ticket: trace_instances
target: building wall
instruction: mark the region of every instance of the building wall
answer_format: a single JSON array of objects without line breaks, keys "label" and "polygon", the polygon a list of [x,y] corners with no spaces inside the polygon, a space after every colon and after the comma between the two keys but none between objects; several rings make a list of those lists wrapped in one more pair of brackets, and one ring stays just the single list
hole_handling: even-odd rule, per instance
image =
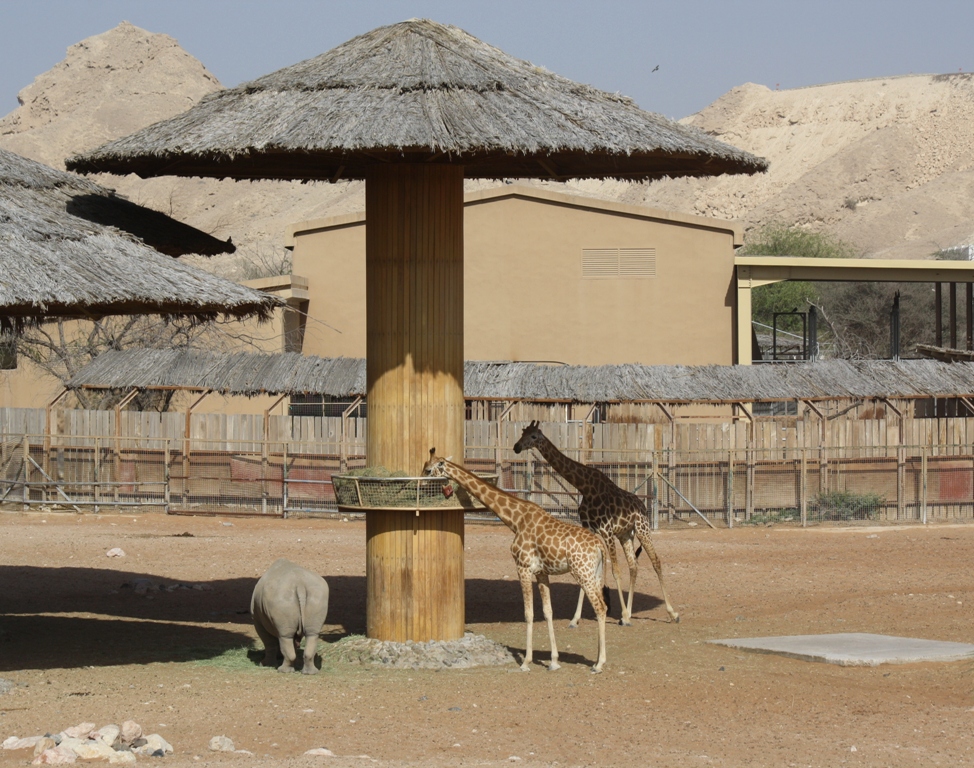
[{"label": "building wall", "polygon": [[[732,223],[513,187],[467,195],[464,224],[465,260],[464,318],[465,358],[473,360],[552,361],[581,365],[624,364],[734,364],[733,250],[741,231]],[[365,221],[361,214],[297,225],[292,231],[293,273],[308,279],[309,316],[302,352],[309,355],[362,357],[365,353]],[[655,277],[590,277],[583,275],[583,252],[589,249],[655,249]]]}]

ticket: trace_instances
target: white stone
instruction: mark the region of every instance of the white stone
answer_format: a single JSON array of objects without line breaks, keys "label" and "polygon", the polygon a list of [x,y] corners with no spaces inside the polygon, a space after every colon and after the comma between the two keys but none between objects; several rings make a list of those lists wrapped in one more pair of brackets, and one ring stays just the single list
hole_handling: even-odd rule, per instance
[{"label": "white stone", "polygon": [[94,732],[93,737],[98,739],[111,747],[120,735],[121,730],[119,726],[112,724],[106,725]]},{"label": "white stone", "polygon": [[139,724],[132,720],[126,720],[121,724],[120,731],[121,738],[124,743],[129,744],[136,739],[142,737],[142,729]]},{"label": "white stone", "polygon": [[167,742],[160,734],[149,734],[144,737],[148,743],[132,750],[138,754],[150,755],[158,750],[162,750],[164,754],[170,754],[174,751],[172,745]]},{"label": "white stone", "polygon": [[137,757],[132,751],[115,751],[113,755],[109,759],[109,764],[126,765],[131,765],[137,763]]},{"label": "white stone", "polygon": [[34,748],[33,755],[36,757],[48,749],[51,749],[57,746],[57,744],[54,739],[48,736],[44,736],[37,743]]},{"label": "white stone", "polygon": [[81,723],[81,724],[67,728],[62,731],[63,735],[69,738],[87,738],[92,731],[96,729],[96,725],[93,723]]},{"label": "white stone", "polygon": [[71,749],[60,746],[46,750],[33,759],[32,764],[46,764],[50,765],[71,764],[77,762],[77,754]]},{"label": "white stone", "polygon": [[5,750],[17,750],[35,747],[37,743],[44,739],[44,736],[34,736],[22,738],[15,736],[11,736],[2,742],[2,748]]},{"label": "white stone", "polygon": [[111,558],[118,557],[125,557],[126,553],[119,547],[115,547],[110,549],[106,552],[106,556]]},{"label": "white stone", "polygon": [[112,747],[99,739],[90,739],[72,747],[73,750],[80,759],[87,760],[92,760],[109,759],[115,752]]},{"label": "white stone", "polygon": [[212,751],[233,752],[235,748],[231,739],[223,735],[221,735],[212,737],[209,741],[209,749]]},{"label": "white stone", "polygon": [[332,751],[326,748],[316,748],[308,750],[304,753],[305,755],[316,756],[321,756],[334,757],[335,755]]}]

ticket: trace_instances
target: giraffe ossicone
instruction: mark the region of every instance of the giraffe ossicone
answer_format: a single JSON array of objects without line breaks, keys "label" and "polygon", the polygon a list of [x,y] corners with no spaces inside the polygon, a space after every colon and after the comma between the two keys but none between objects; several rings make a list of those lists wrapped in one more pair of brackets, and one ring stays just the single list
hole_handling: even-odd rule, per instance
[{"label": "giraffe ossicone", "polygon": [[529,671],[533,656],[533,581],[537,579],[552,652],[549,670],[559,669],[550,595],[549,576],[570,573],[592,605],[598,622],[598,656],[592,672],[601,672],[606,660],[605,639],[606,605],[601,594],[605,573],[605,562],[609,554],[602,539],[586,529],[553,517],[539,506],[505,492],[474,474],[446,459],[436,456],[434,447],[422,471],[423,476],[449,477],[489,509],[515,533],[511,549],[521,586],[526,626],[526,648],[521,670]]}]

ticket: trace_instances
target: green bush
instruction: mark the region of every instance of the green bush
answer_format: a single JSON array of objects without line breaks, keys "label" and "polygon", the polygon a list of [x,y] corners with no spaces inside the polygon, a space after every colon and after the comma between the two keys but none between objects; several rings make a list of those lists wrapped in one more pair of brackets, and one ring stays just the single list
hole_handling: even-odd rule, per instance
[{"label": "green bush", "polygon": [[749,525],[768,525],[780,523],[790,523],[800,521],[800,513],[795,509],[782,509],[780,510],[766,510],[761,513],[756,512],[748,519],[741,520],[738,524],[746,526]]},{"label": "green bush", "polygon": [[846,521],[851,520],[872,520],[877,518],[882,507],[886,501],[885,497],[877,493],[856,493],[848,491],[832,491],[819,494],[814,498],[813,505],[822,520]]}]

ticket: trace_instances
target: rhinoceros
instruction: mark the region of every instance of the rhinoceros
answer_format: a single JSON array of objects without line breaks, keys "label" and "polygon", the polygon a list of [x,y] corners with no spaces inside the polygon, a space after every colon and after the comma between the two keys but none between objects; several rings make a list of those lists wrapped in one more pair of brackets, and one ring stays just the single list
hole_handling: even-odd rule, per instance
[{"label": "rhinoceros", "polygon": [[329,596],[328,585],[323,577],[282,558],[275,561],[256,583],[251,602],[251,612],[256,630],[265,647],[264,666],[272,666],[276,664],[278,646],[285,659],[278,668],[278,672],[293,672],[301,638],[306,638],[302,674],[316,674],[315,655],[318,637],[327,615]]}]

